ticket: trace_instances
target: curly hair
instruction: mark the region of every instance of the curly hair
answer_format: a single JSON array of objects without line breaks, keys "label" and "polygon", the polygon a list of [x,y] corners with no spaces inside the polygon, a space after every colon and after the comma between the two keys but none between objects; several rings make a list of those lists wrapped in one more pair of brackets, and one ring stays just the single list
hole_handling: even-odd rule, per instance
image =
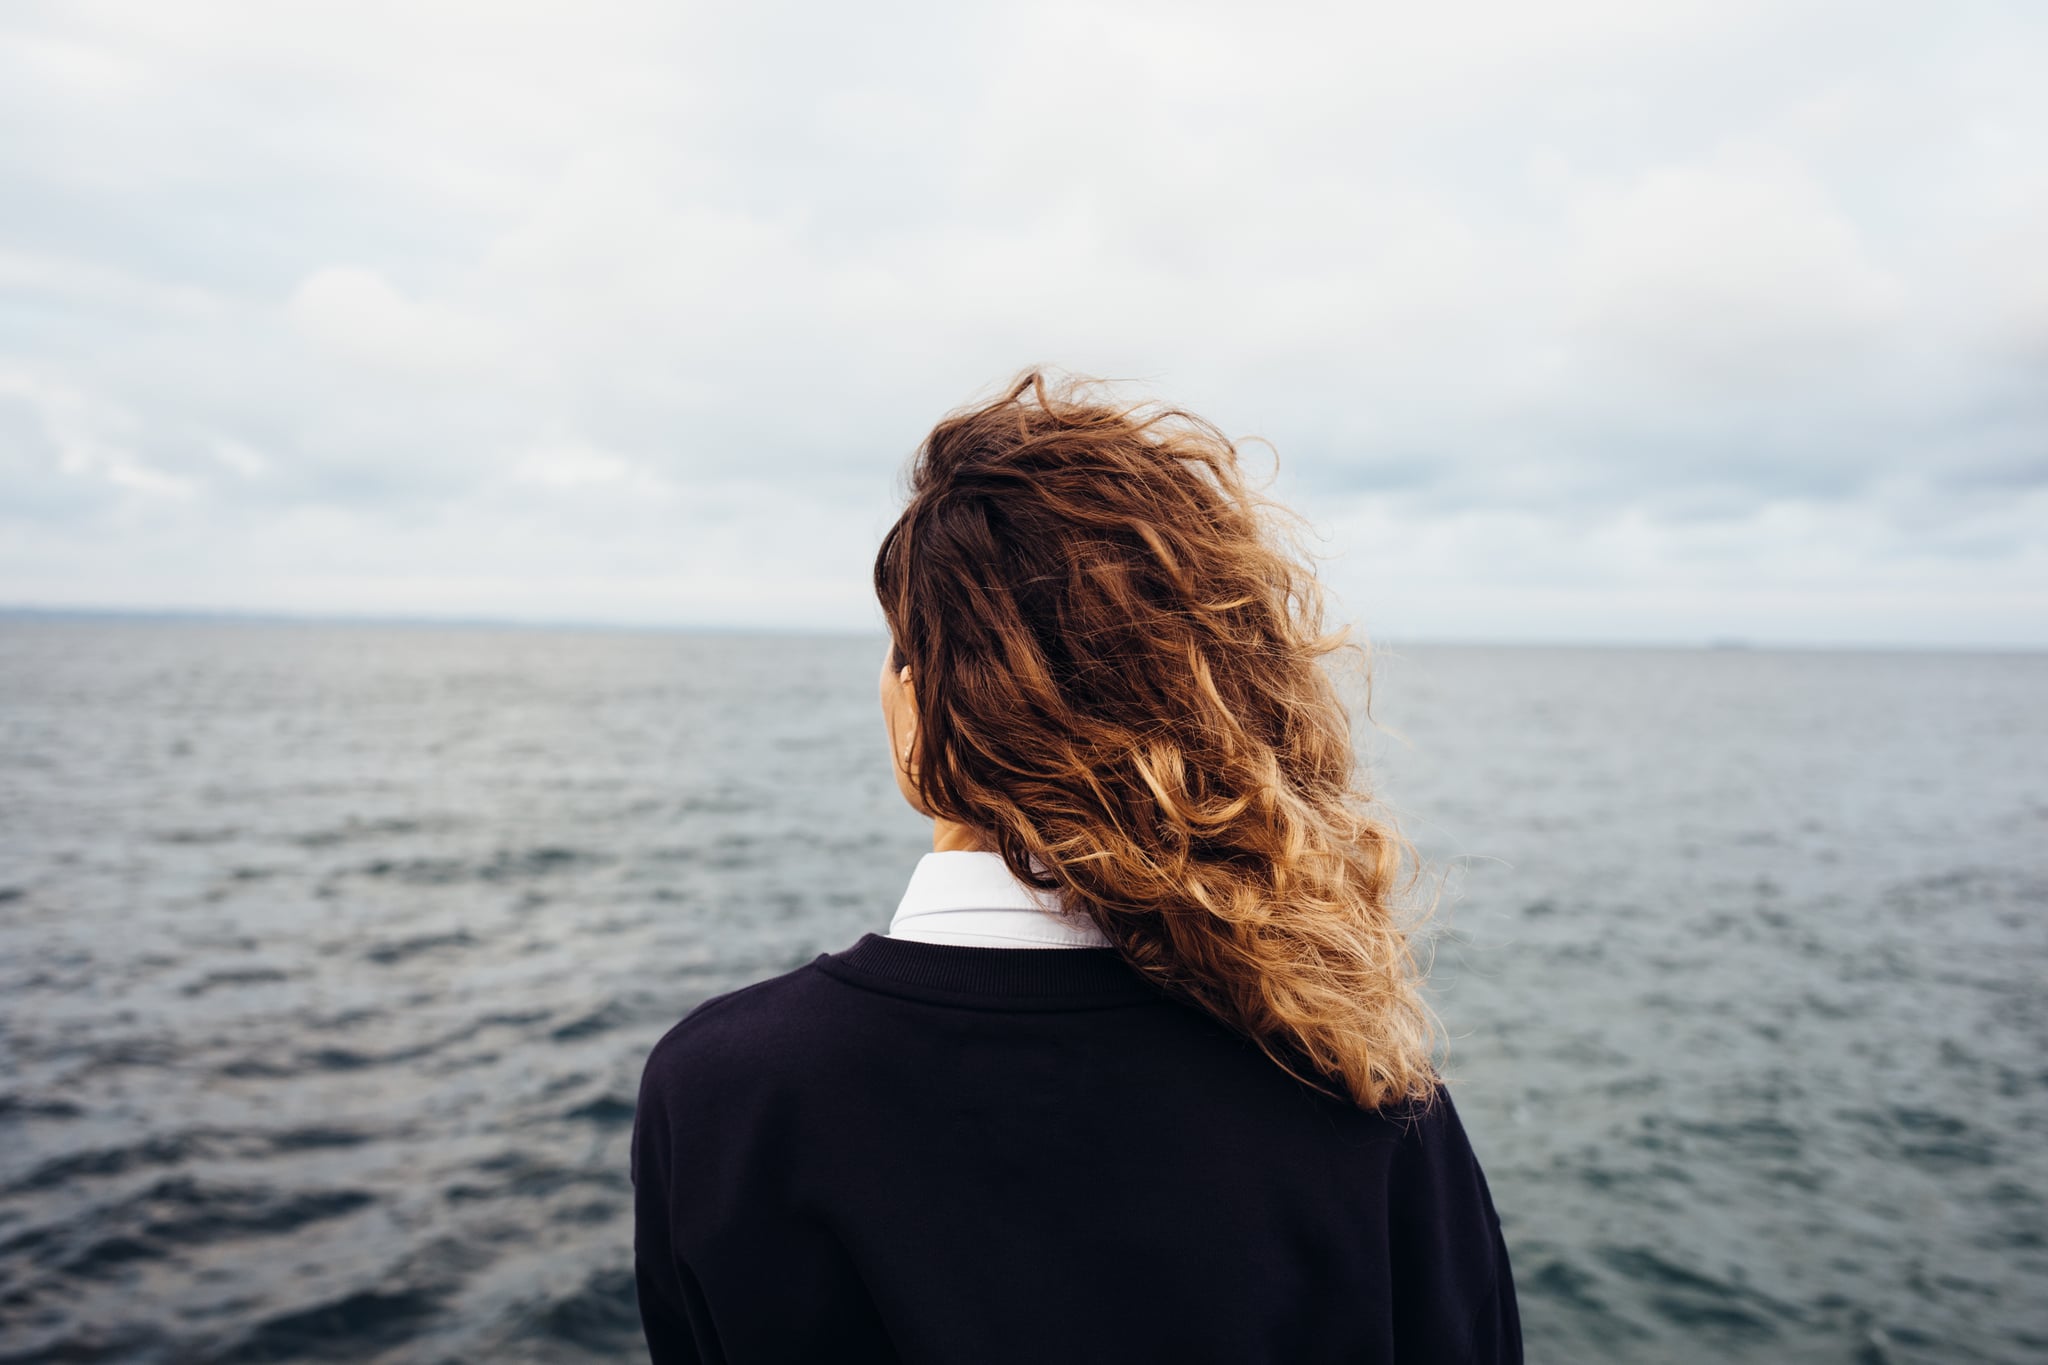
[{"label": "curly hair", "polygon": [[1100,381],[1052,378],[1032,369],[994,400],[950,413],[927,436],[910,462],[907,505],[881,542],[872,577],[892,639],[892,667],[911,664],[921,754],[911,779],[929,811],[983,832],[1014,875],[1091,918],[1137,971],[1249,1039],[1291,1075],[1373,1110],[1435,1094],[1438,1022],[1425,1001],[1401,898],[1413,845],[1374,806],[1357,775],[1349,715],[1322,660],[1336,650],[1359,651],[1347,628],[1324,630],[1325,592],[1281,517],[1300,518],[1246,484],[1234,443],[1212,424],[1173,406],[1112,401]]}]

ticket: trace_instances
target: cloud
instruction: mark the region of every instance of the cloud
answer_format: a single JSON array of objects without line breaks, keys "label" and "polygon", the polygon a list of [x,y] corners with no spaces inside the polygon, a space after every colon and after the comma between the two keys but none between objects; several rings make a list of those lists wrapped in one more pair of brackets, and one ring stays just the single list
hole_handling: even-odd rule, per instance
[{"label": "cloud", "polygon": [[1709,162],[1655,167],[1618,190],[1592,187],[1574,204],[1574,242],[1568,272],[1573,303],[1572,325],[1586,344],[1612,349],[1668,376],[1713,391],[1768,391],[1779,384],[1807,386],[1880,347],[1906,314],[1906,290],[1875,259],[1855,226],[1816,179],[1789,157],[1768,149],[1727,149]]},{"label": "cloud", "polygon": [[[2048,640],[2048,620],[1970,606],[2041,589],[2042,523],[2019,516],[2048,484],[2048,274],[2048,182],[2033,155],[2048,103],[2035,74],[2048,23],[2029,13],[1801,3],[1380,6],[1052,5],[1023,22],[995,5],[695,9],[647,3],[248,6],[94,1],[15,8],[0,37],[0,332],[0,599],[341,606],[726,619],[871,623],[860,585],[903,458],[938,414],[1033,360],[1131,378],[1278,449],[1281,491],[1328,528],[1371,610],[1427,630],[1587,629],[1609,600],[1617,629],[1651,630],[1628,596],[1648,583],[1688,607],[1667,628],[1706,630],[1746,604],[1792,638],[1841,632],[1823,601],[1858,577],[1914,603],[1895,631],[1969,618],[2003,639]],[[1769,604],[1792,581],[1812,584],[1805,616]]]},{"label": "cloud", "polygon": [[535,448],[519,459],[510,476],[514,482],[554,490],[595,489],[626,493],[637,498],[669,499],[676,496],[677,490],[663,478],[635,462],[582,441],[571,439],[552,442]]},{"label": "cloud", "polygon": [[487,367],[500,347],[489,328],[444,306],[418,302],[399,292],[376,271],[360,267],[328,266],[311,273],[293,292],[286,307],[291,320],[300,333],[339,356],[367,365],[401,373],[428,375],[469,372]]},{"label": "cloud", "polygon": [[[24,432],[17,426],[17,441],[29,448],[28,468],[16,476],[25,485],[51,472],[62,479],[88,482],[115,491],[150,498],[187,499],[195,493],[192,481],[149,465],[133,453],[134,425],[125,415],[93,402],[83,393],[60,382],[12,367],[0,369],[0,404],[17,403],[30,414],[32,431]],[[33,467],[37,444],[50,459],[41,469]]]}]

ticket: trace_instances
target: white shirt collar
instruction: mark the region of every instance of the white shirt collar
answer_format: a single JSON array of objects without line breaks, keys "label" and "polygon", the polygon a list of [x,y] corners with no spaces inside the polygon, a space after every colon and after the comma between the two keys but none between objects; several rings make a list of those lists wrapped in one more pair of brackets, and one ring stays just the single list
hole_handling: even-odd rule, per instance
[{"label": "white shirt collar", "polygon": [[1012,875],[999,854],[975,849],[928,853],[919,859],[889,926],[888,936],[925,942],[1017,948],[1085,947],[1110,946],[1110,941],[1086,915],[1066,911],[1057,895],[1032,888]]}]

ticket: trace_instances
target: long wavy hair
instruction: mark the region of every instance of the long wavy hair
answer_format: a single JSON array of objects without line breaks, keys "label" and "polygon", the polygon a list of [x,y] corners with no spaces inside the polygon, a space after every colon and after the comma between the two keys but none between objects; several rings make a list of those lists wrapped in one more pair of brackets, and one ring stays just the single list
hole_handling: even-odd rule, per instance
[{"label": "long wavy hair", "polygon": [[1140,973],[1254,1041],[1287,1072],[1372,1110],[1431,1098],[1436,1086],[1437,1019],[1424,1000],[1402,896],[1419,874],[1412,844],[1376,808],[1357,771],[1350,717],[1323,659],[1341,649],[1365,654],[1346,628],[1324,630],[1325,594],[1292,531],[1301,518],[1246,483],[1235,444],[1212,424],[1173,406],[1115,401],[1099,381],[1052,378],[1032,370],[992,401],[951,413],[930,432],[911,460],[907,505],[881,542],[872,577],[892,638],[891,668],[911,664],[919,740],[912,780],[928,811],[984,832],[1013,874],[1088,915]]}]

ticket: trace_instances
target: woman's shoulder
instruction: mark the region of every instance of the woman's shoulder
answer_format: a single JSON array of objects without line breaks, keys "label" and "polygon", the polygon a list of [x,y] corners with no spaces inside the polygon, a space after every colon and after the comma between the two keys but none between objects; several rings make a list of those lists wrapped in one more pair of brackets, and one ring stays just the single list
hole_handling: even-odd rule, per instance
[{"label": "woman's shoulder", "polygon": [[643,1068],[643,1091],[649,1087],[697,1083],[770,1073],[813,1051],[812,1042],[822,1030],[829,1030],[829,986],[813,960],[782,973],[711,996],[691,1007],[650,1049]]}]

